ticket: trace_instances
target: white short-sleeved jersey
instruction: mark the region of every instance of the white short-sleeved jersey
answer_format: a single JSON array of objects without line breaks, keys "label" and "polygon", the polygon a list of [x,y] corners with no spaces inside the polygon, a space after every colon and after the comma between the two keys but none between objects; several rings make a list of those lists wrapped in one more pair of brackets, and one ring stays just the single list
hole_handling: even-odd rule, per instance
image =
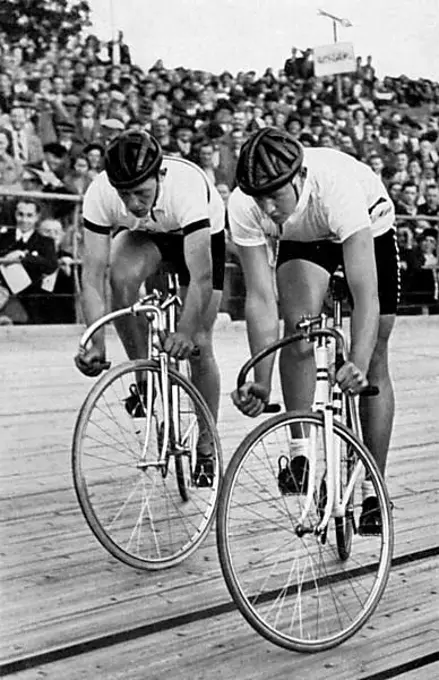
[{"label": "white short-sleeved jersey", "polygon": [[393,204],[382,182],[369,166],[340,151],[324,148],[304,148],[304,166],[308,171],[297,206],[291,216],[279,227],[260,209],[253,197],[247,196],[238,187],[232,192],[228,205],[228,215],[232,237],[235,243],[242,246],[262,245],[273,237],[285,240],[308,242],[324,240],[341,243],[354,233],[366,227],[371,227],[374,237],[385,233],[393,226],[395,214]]},{"label": "white short-sleeved jersey", "polygon": [[155,233],[170,233],[185,234],[185,228],[209,219],[211,233],[217,233],[224,229],[225,218],[224,202],[212,183],[199,166],[183,159],[165,156],[161,168],[163,175],[159,185],[159,193],[153,209],[147,216],[139,218],[130,213],[116,191],[111,185],[105,171],[98,174],[85,192],[83,206],[83,216],[87,227],[102,234],[123,227],[133,230],[139,230]]}]

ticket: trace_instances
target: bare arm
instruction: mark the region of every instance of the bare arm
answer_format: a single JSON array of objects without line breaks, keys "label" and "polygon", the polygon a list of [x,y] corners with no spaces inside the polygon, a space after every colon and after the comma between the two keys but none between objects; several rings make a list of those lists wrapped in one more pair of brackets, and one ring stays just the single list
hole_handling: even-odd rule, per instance
[{"label": "bare arm", "polygon": [[190,281],[187,292],[184,305],[178,326],[177,331],[186,335],[192,339],[201,326],[201,320],[210,302],[213,290],[212,281],[212,265],[210,229],[203,228],[185,236],[184,241],[184,251],[185,259],[190,275]]},{"label": "bare arm", "polygon": [[[252,356],[279,338],[279,328],[278,309],[274,281],[274,272],[268,261],[267,250],[265,245],[245,247],[238,245],[238,252],[243,270],[245,280],[246,292],[245,313],[246,317],[248,338]],[[271,379],[274,361],[274,354],[255,365],[255,381],[262,384],[269,394],[271,387]]]},{"label": "bare arm", "polygon": [[[84,249],[82,279],[82,302],[85,319],[87,327],[99,318],[106,312],[105,303],[105,285],[107,269],[109,263],[111,239],[110,235],[103,235],[84,229]],[[93,337],[93,345],[98,348],[103,352],[105,343],[104,338],[104,329],[100,329]]]},{"label": "bare arm", "polygon": [[377,276],[372,232],[368,227],[350,236],[343,244],[343,254],[347,281],[353,298],[354,306],[351,317],[351,343],[349,359],[362,373],[365,378],[368,371],[369,365],[376,342],[379,319],[379,306]]}]

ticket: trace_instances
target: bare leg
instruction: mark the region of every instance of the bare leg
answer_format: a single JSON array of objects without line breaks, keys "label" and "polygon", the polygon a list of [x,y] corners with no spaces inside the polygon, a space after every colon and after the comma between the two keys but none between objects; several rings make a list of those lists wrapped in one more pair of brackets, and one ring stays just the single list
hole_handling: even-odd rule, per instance
[{"label": "bare leg", "polygon": [[[285,322],[284,335],[290,335],[296,333],[296,325],[303,315],[317,315],[321,311],[329,280],[328,272],[316,264],[303,260],[292,260],[281,265],[278,270],[277,276],[281,314]],[[315,387],[315,364],[312,344],[304,342],[296,342],[283,348],[280,357],[280,373],[284,400],[287,410],[309,410],[313,400]]]},{"label": "bare leg", "polygon": [[374,350],[367,377],[370,383],[379,387],[379,396],[360,398],[360,417],[362,426],[363,438],[365,444],[371,452],[383,476],[384,476],[393,422],[395,405],[393,388],[390,377],[388,362],[388,346],[389,338],[395,322],[395,315],[385,315],[380,317],[377,342]]},{"label": "bare leg", "polygon": [[[112,247],[112,256],[110,277],[112,293],[112,309],[119,309],[133,304],[136,300],[140,286],[145,279],[156,271],[161,261],[160,252],[153,242],[143,232],[136,232],[122,231],[115,237]],[[146,334],[147,330],[147,324],[143,316],[137,317],[129,316],[115,321],[116,330],[130,359],[147,358]]]},{"label": "bare leg", "polygon": [[213,291],[212,297],[207,311],[203,319],[203,330],[199,332],[195,338],[195,343],[200,351],[199,356],[194,356],[190,358],[192,380],[194,384],[203,396],[216,422],[218,415],[220,392],[220,375],[213,348],[213,327],[219,308],[222,294],[221,291]]}]

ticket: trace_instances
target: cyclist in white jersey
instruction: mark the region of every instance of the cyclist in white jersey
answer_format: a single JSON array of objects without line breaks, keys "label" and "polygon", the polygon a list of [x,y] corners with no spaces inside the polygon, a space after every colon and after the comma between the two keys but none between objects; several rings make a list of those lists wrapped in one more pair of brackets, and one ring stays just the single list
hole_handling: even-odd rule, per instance
[{"label": "cyclist in white jersey", "polygon": [[[163,339],[163,347],[171,356],[190,359],[193,381],[205,398],[213,414],[217,418],[220,392],[219,373],[213,350],[212,333],[222,295],[225,256],[224,233],[224,204],[214,186],[198,166],[179,158],[163,157],[158,141],[146,132],[128,130],[112,141],[106,151],[104,171],[97,175],[85,194],[83,206],[84,234],[84,250],[82,280],[82,300],[86,323],[89,325],[105,313],[105,277],[109,265],[113,307],[117,309],[131,305],[136,301],[141,284],[156,271],[162,263],[169,263],[179,274],[180,283],[186,288],[183,307],[176,332]],[[146,356],[144,320],[125,316],[114,322],[129,358],[142,358]],[[94,335],[92,347],[75,357],[76,366],[86,375],[95,376],[101,372],[105,358],[104,330]],[[191,354],[195,345],[200,353]]]},{"label": "cyclist in white jersey", "polygon": [[[278,303],[285,323],[285,336],[294,333],[298,322],[304,314],[317,315],[321,311],[330,277],[338,266],[343,266],[352,301],[350,354],[346,363],[337,372],[336,379],[344,391],[357,395],[368,382],[379,387],[380,395],[372,398],[360,397],[360,410],[364,439],[384,475],[394,413],[394,395],[388,368],[388,342],[394,324],[399,290],[399,275],[393,205],[382,182],[368,166],[339,151],[325,148],[304,148],[289,135],[274,128],[264,128],[251,137],[242,147],[237,168],[237,186],[229,199],[228,214],[232,237],[238,248],[246,284],[246,319],[251,353],[256,353],[279,337]],[[310,408],[315,382],[315,367],[312,347],[307,343],[294,343],[282,349],[280,360],[281,381],[286,408],[290,410]],[[251,416],[259,415],[269,399],[274,358],[270,356],[255,367],[255,379],[231,395],[239,410]],[[360,530],[364,533],[379,533],[381,526],[377,501],[370,495],[371,485],[365,483]],[[304,442],[298,439],[291,442],[292,461],[297,455],[303,463]],[[276,268],[276,283],[273,276],[273,264]]]}]

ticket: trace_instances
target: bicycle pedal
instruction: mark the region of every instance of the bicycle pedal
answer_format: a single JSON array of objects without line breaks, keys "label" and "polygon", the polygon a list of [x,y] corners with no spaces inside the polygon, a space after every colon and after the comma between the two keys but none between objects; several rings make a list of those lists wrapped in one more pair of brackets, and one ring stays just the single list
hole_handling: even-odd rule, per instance
[{"label": "bicycle pedal", "polygon": [[307,458],[299,455],[290,460],[287,456],[280,456],[278,460],[279,471],[277,480],[279,489],[282,495],[291,495],[306,494],[308,488],[309,462]]},{"label": "bicycle pedal", "polygon": [[137,385],[132,384],[129,388],[129,396],[124,399],[125,409],[129,415],[133,418],[140,418],[145,416],[145,411],[141,399]]},{"label": "bicycle pedal", "polygon": [[193,482],[196,487],[201,488],[208,488],[213,487],[214,475],[214,463],[212,458],[203,457],[205,458],[198,458],[193,476]]}]

